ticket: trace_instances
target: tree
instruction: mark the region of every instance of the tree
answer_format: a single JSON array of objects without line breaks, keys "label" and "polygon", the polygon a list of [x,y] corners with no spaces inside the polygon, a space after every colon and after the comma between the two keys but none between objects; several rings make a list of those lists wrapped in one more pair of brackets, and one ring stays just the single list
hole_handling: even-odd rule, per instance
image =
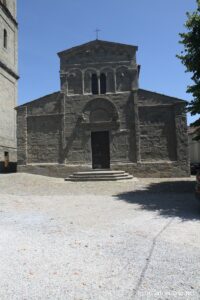
[{"label": "tree", "polygon": [[[192,78],[193,84],[187,87],[187,93],[191,93],[194,99],[188,104],[187,109],[192,115],[200,114],[200,0],[197,0],[197,9],[192,13],[187,13],[187,20],[184,26],[187,28],[187,32],[183,33],[180,33],[181,40],[180,43],[184,45],[184,49],[181,54],[176,56],[182,61],[186,68],[186,72],[192,72]],[[191,126],[200,127],[200,117],[196,121],[191,124]],[[200,131],[197,129],[197,135],[195,138],[196,140],[200,140]]]}]

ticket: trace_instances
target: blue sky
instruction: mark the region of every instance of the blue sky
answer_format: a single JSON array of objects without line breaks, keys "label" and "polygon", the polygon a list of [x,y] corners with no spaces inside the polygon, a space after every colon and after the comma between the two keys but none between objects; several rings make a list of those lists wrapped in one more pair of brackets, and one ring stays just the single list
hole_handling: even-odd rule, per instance
[{"label": "blue sky", "polygon": [[[18,0],[19,44],[19,72],[20,76],[19,87],[19,98],[18,103],[21,104],[39,97],[59,90],[59,61],[57,52],[95,39],[95,28],[101,28],[100,39],[117,42],[138,45],[139,49],[137,55],[138,63],[141,64],[140,83],[140,87],[146,89],[174,96],[182,99],[191,100],[191,95],[185,93],[188,84],[190,84],[190,74],[186,73],[184,67],[175,55],[181,52],[182,46],[178,43],[179,39],[178,33],[185,30],[183,25],[186,20],[186,11],[193,11],[196,7],[196,0],[190,0],[110,0]],[[188,124],[195,118],[188,117]]]}]

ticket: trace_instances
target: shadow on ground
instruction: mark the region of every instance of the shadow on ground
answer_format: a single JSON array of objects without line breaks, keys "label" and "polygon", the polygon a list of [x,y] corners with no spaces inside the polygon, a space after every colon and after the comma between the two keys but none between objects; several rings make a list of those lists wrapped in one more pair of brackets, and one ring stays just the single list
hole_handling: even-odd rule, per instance
[{"label": "shadow on ground", "polygon": [[136,190],[118,194],[114,196],[119,200],[124,201],[129,203],[136,204],[140,205],[140,208],[151,211],[157,211],[160,215],[168,217],[180,217],[183,221],[188,220],[200,220],[200,202],[198,202],[194,195],[195,183],[194,181],[167,181],[169,182],[154,183],[147,185],[144,190]]}]

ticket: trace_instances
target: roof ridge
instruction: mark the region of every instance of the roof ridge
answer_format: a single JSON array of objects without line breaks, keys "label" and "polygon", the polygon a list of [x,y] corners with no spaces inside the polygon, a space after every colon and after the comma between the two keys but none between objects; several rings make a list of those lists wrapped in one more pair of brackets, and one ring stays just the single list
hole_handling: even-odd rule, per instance
[{"label": "roof ridge", "polygon": [[57,94],[61,94],[61,92],[59,91],[55,92],[54,92],[43,96],[33,100],[27,102],[15,107],[15,109],[17,109],[21,107],[26,106],[28,104],[32,103],[36,101],[41,100],[44,98]]},{"label": "roof ridge", "polygon": [[177,97],[168,95],[161,93],[145,89],[143,89],[139,88],[139,91],[145,91],[151,93],[152,93],[166,97],[171,98],[178,100],[182,102],[189,102],[187,100],[181,99]]}]

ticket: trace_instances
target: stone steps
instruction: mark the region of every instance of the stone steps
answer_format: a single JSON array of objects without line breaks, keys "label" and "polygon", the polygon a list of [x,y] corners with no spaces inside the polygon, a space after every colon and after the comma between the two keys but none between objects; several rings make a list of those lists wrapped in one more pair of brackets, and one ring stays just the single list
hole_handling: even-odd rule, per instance
[{"label": "stone steps", "polygon": [[128,180],[133,178],[133,176],[129,174],[124,171],[118,171],[102,170],[98,170],[100,171],[94,170],[96,171],[82,172],[78,172],[74,173],[67,178],[65,178],[65,181],[71,181],[75,182],[84,181],[111,181],[124,180]]}]

